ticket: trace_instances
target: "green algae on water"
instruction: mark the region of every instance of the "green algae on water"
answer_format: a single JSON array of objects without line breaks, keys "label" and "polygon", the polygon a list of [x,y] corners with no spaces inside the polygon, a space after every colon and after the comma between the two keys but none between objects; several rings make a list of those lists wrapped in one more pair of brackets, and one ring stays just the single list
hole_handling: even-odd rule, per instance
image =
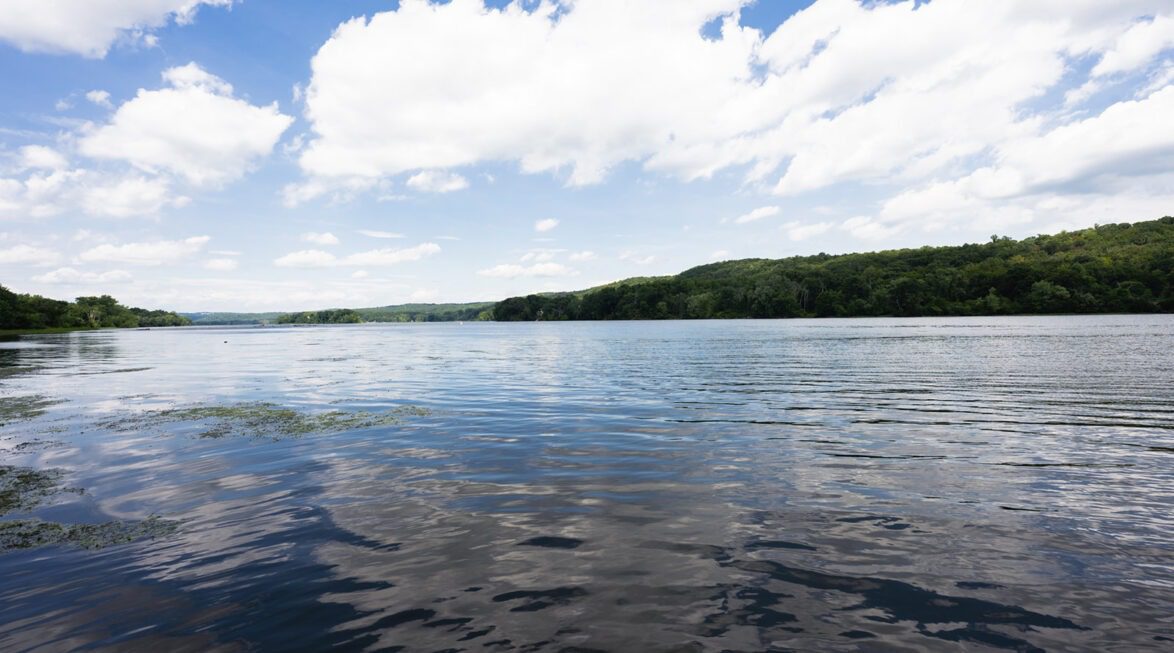
[{"label": "green algae on water", "polygon": [[[145,520],[113,521],[96,524],[66,524],[32,519],[0,520],[0,553],[51,545],[72,545],[87,549],[96,549],[146,538],[155,538],[173,534],[179,527],[179,522],[152,517]],[[82,494],[85,490],[63,486],[64,471],[58,469],[38,470],[26,467],[0,466],[0,516],[13,512],[32,510],[56,495],[64,493]]]},{"label": "green algae on water", "polygon": [[16,422],[32,420],[42,415],[48,407],[64,402],[57,400],[51,399],[43,395],[23,395],[4,397],[0,397],[0,427],[8,425]]},{"label": "green algae on water", "polygon": [[3,367],[0,367],[0,379],[3,379],[29,373],[35,370],[36,368],[29,366],[7,366]]},{"label": "green algae on water", "polygon": [[206,429],[199,434],[202,438],[220,438],[234,436],[247,436],[277,439],[302,437],[307,435],[337,433],[351,430],[399,424],[404,416],[426,416],[431,413],[422,407],[408,406],[381,412],[332,410],[318,413],[303,412],[268,402],[250,402],[227,405],[207,405],[151,411],[127,418],[105,422],[101,426],[122,431],[157,427],[171,423],[196,423],[204,425]]},{"label": "green algae on water", "polygon": [[148,538],[153,539],[170,535],[178,530],[180,523],[153,516],[141,521],[114,521],[96,524],[64,524],[33,519],[8,521],[0,521],[0,553],[54,545],[70,545],[92,550]]},{"label": "green algae on water", "polygon": [[62,486],[63,471],[58,469],[36,470],[31,468],[0,465],[0,517],[10,512],[31,510],[57,494],[68,493],[82,494],[84,490],[77,488],[68,488]]}]

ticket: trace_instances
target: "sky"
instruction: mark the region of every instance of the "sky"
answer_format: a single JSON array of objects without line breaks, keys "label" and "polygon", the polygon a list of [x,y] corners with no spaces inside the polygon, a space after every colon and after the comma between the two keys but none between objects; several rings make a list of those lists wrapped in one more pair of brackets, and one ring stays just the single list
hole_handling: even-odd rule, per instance
[{"label": "sky", "polygon": [[376,306],[412,302],[488,301],[531,292],[580,289],[626,277],[669,274],[712,261],[978,242],[1174,215],[1174,0],[932,0],[928,1],[780,0],[400,0],[3,0],[0,17],[0,285],[57,298],[110,293],[126,304],[186,311],[261,311]]}]

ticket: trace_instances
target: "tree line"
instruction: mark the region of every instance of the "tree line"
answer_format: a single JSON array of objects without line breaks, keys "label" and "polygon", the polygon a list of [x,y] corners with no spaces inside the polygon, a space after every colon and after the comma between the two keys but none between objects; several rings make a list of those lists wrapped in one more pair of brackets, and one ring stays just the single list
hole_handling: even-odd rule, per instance
[{"label": "tree line", "polygon": [[120,328],[176,326],[191,325],[190,320],[171,311],[153,310],[122,306],[110,295],[79,297],[73,302],[51,299],[36,295],[15,293],[0,285],[0,329],[97,328],[115,327]]},{"label": "tree line", "polygon": [[488,319],[493,303],[470,303],[468,304],[411,304],[372,308],[350,309],[332,309],[291,313],[278,316],[273,322],[279,324],[330,324],[372,322],[425,322],[470,321]]},{"label": "tree line", "polygon": [[331,324],[360,323],[364,321],[358,313],[351,309],[327,309],[329,310],[312,311],[284,314],[277,317],[274,323],[281,324]]},{"label": "tree line", "polygon": [[502,321],[541,320],[675,319],[894,316],[1174,312],[1174,216],[1146,222],[1099,225],[1094,228],[1015,240],[994,235],[987,243],[836,255],[822,254],[781,259],[748,259],[702,265],[673,276],[627,280],[579,292],[532,295],[506,299],[493,306],[493,318]]}]

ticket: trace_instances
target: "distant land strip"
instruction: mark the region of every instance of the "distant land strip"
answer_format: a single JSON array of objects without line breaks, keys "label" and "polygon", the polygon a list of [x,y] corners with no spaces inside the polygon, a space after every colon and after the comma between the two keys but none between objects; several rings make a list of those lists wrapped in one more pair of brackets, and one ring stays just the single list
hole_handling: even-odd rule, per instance
[{"label": "distant land strip", "polygon": [[632,278],[579,291],[537,294],[491,302],[398,305],[356,309],[342,308],[286,313],[175,312],[124,307],[110,296],[79,297],[74,303],[12,292],[0,285],[0,331],[203,325],[308,324],[386,322],[684,319],[999,315],[1032,314],[1174,313],[1174,216],[1150,221],[1100,225],[1082,230],[1017,239],[994,236],[986,243],[833,255],[821,254],[780,259],[744,259],[702,265],[672,276]]}]

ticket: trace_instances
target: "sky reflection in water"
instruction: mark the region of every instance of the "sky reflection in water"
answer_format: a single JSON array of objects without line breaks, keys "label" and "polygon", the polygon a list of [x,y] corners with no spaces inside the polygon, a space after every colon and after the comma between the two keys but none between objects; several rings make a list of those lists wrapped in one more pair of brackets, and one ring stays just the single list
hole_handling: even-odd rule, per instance
[{"label": "sky reflection in water", "polygon": [[[57,545],[0,554],[0,649],[237,650],[348,649],[461,650],[853,650],[885,644],[928,651],[981,646],[1012,650],[1162,650],[1174,639],[1174,471],[1174,320],[1167,316],[548,324],[464,324],[96,332],[32,337],[0,350],[0,377],[0,394],[51,398],[40,417],[0,426],[0,464],[65,471],[69,492],[31,512],[5,515],[74,524],[163,517],[183,524],[174,535],[92,550]],[[432,411],[391,425],[295,438],[200,438],[198,424],[175,424],[124,430],[102,427],[144,410],[259,401],[306,411],[380,411],[413,405]]]}]

